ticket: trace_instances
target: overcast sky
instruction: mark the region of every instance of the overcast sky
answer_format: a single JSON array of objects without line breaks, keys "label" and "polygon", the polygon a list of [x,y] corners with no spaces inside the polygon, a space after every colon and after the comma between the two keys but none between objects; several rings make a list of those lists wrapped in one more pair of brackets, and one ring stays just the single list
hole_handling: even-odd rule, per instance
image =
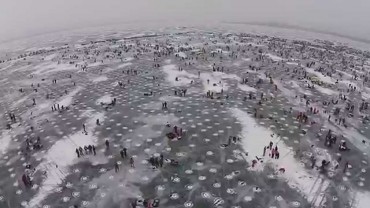
[{"label": "overcast sky", "polygon": [[42,33],[62,30],[129,22],[138,22],[138,24],[145,24],[145,22],[155,22],[178,21],[180,25],[186,22],[228,21],[249,22],[270,22],[287,24],[339,33],[370,40],[370,0],[0,0],[0,41],[26,37]]}]

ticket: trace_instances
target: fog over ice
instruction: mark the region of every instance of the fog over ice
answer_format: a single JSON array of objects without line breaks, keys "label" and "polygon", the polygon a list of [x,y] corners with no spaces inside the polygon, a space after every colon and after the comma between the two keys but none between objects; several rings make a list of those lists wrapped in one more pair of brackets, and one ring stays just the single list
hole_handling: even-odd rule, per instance
[{"label": "fog over ice", "polygon": [[367,24],[369,17],[370,1],[364,0],[266,0],[259,1],[253,0],[107,0],[103,1],[93,0],[65,0],[61,1],[39,0],[0,0],[0,42],[56,31],[104,25],[136,22],[143,25],[154,22],[169,23],[187,24],[217,22],[245,22],[272,23],[297,26],[317,30],[331,32],[363,39],[369,39],[370,29]]}]

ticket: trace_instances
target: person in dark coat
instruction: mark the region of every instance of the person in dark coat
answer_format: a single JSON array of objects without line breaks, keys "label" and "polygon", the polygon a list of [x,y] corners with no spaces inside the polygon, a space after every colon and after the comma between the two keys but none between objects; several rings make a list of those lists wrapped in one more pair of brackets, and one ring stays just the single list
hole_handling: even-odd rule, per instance
[{"label": "person in dark coat", "polygon": [[78,157],[79,159],[80,155],[78,148],[75,149],[77,150],[75,150]]}]

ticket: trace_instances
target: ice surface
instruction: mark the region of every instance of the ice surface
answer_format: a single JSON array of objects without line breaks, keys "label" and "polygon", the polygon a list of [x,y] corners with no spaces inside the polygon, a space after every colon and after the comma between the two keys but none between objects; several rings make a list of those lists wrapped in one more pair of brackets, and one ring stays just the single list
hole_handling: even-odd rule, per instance
[{"label": "ice surface", "polygon": [[[213,30],[180,28],[151,30],[98,32],[73,36],[69,34],[16,47],[24,49],[10,53],[0,66],[0,104],[3,117],[0,128],[0,166],[4,167],[0,172],[0,207],[74,207],[130,207],[130,203],[139,198],[161,200],[160,207],[264,207],[268,208],[297,207],[363,208],[368,205],[369,193],[369,109],[359,109],[364,99],[370,99],[369,70],[366,53],[349,47],[317,40],[306,41],[281,39],[274,37],[235,32],[218,28]],[[75,149],[86,145],[96,145],[97,155],[76,156]],[[268,148],[264,157],[263,150],[271,142],[278,147],[280,159],[272,159]],[[34,186],[26,188],[21,179],[24,173],[30,174]],[[149,158],[164,156],[164,167],[155,167]],[[330,128],[337,141],[330,147],[325,143]],[[339,151],[339,144],[346,141],[350,151]],[[128,157],[121,157],[120,150],[127,148]],[[34,144],[39,136],[42,146],[39,150]],[[57,104],[69,107],[56,110],[51,108]],[[321,167],[323,160],[330,162],[325,169]],[[323,83],[311,83],[312,77]],[[36,172],[25,168],[29,163]],[[130,156],[134,161],[135,167],[130,166]],[[340,107],[340,112],[334,116],[335,109]],[[186,96],[178,92],[187,89]],[[23,59],[19,54],[30,54]],[[17,120],[10,119],[13,112]],[[208,91],[217,95],[209,97]],[[307,122],[300,116],[307,115]],[[353,111],[345,107],[353,105]],[[109,149],[104,143],[109,140]],[[252,168],[253,160],[258,163]],[[116,162],[119,168],[116,173]]]}]

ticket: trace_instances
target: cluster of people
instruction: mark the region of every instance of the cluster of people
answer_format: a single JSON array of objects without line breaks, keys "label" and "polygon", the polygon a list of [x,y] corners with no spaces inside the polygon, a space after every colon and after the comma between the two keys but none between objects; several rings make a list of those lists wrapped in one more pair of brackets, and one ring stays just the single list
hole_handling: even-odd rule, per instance
[{"label": "cluster of people", "polygon": [[88,155],[93,154],[95,157],[96,153],[96,150],[95,145],[86,145],[82,148],[81,146],[77,148],[76,148],[75,152],[76,152],[78,158],[84,155]]},{"label": "cluster of people", "polygon": [[235,144],[236,144],[236,143],[241,141],[241,138],[237,136],[229,136],[228,141],[226,144],[222,144],[221,147],[227,147],[231,145],[232,143]]},{"label": "cluster of people", "polygon": [[311,106],[310,108],[310,112],[314,114],[318,114],[319,112],[319,110],[314,107]]},{"label": "cluster of people", "polygon": [[174,93],[175,96],[185,97],[186,95],[187,89],[181,89],[179,90],[175,90]]},{"label": "cluster of people", "polygon": [[332,130],[329,130],[325,138],[325,146],[329,147],[330,149],[334,143],[335,144],[336,144],[337,138],[337,136],[333,134],[332,135]]},{"label": "cluster of people", "polygon": [[[184,133],[183,129],[178,127],[175,125],[172,130],[172,131],[166,134],[166,135],[169,139],[173,139],[178,138],[176,139],[181,139],[184,134]],[[165,125],[170,128],[172,126],[168,123]]]},{"label": "cluster of people", "polygon": [[163,167],[164,159],[163,154],[159,154],[161,155],[159,157],[151,156],[148,160],[148,161],[151,165],[154,169],[155,168]]},{"label": "cluster of people", "polygon": [[53,113],[55,111],[62,112],[66,110],[69,110],[69,107],[68,106],[64,107],[64,105],[60,106],[59,104],[54,104],[51,108]]},{"label": "cluster of people", "polygon": [[307,123],[308,119],[307,115],[303,112],[299,112],[299,114],[298,114],[296,119],[301,123]]},{"label": "cluster of people", "polygon": [[162,102],[162,109],[168,109],[167,104],[167,102]]},{"label": "cluster of people", "polygon": [[43,146],[41,142],[41,138],[39,137],[38,136],[35,142],[31,137],[31,139],[27,138],[26,141],[26,151],[30,151],[31,149],[34,150],[40,150]]},{"label": "cluster of people", "polygon": [[159,199],[135,199],[134,201],[130,203],[132,208],[144,207],[148,208],[152,208],[159,207],[160,201]]},{"label": "cluster of people", "polygon": [[[11,121],[11,123],[16,123],[17,121],[16,117],[14,113],[8,113],[9,117]],[[8,126],[7,126],[9,130],[11,128],[11,124],[8,123]]]},{"label": "cluster of people", "polygon": [[136,70],[131,69],[127,69],[126,72],[126,74],[137,75],[138,75],[138,71]]},{"label": "cluster of people", "polygon": [[206,98],[210,98],[213,99],[214,97],[214,92],[211,92],[209,89],[206,93]]},{"label": "cluster of people", "polygon": [[[131,156],[129,160],[130,166],[131,168],[135,168],[135,164],[133,156],[132,158]],[[120,162],[115,162],[114,165],[115,172],[118,173],[120,168],[119,167]]]},{"label": "cluster of people", "polygon": [[126,87],[125,86],[122,81],[118,81],[118,86],[120,86],[122,88]]},{"label": "cluster of people", "polygon": [[22,175],[21,179],[23,183],[26,188],[31,188],[33,185],[32,175],[34,174],[35,170],[35,168],[31,168],[33,167],[29,164],[27,164],[24,172]]},{"label": "cluster of people", "polygon": [[278,152],[278,147],[276,144],[274,148],[273,146],[273,142],[271,140],[268,146],[264,146],[263,152],[263,156],[267,155],[266,154],[266,151],[269,150],[270,150],[269,155],[271,158],[275,159],[279,159],[280,155],[279,150]]},{"label": "cluster of people", "polygon": [[115,98],[113,98],[110,103],[108,103],[100,102],[101,107],[102,106],[105,106],[105,110],[108,110],[109,107],[114,107],[116,105],[117,99]]}]

